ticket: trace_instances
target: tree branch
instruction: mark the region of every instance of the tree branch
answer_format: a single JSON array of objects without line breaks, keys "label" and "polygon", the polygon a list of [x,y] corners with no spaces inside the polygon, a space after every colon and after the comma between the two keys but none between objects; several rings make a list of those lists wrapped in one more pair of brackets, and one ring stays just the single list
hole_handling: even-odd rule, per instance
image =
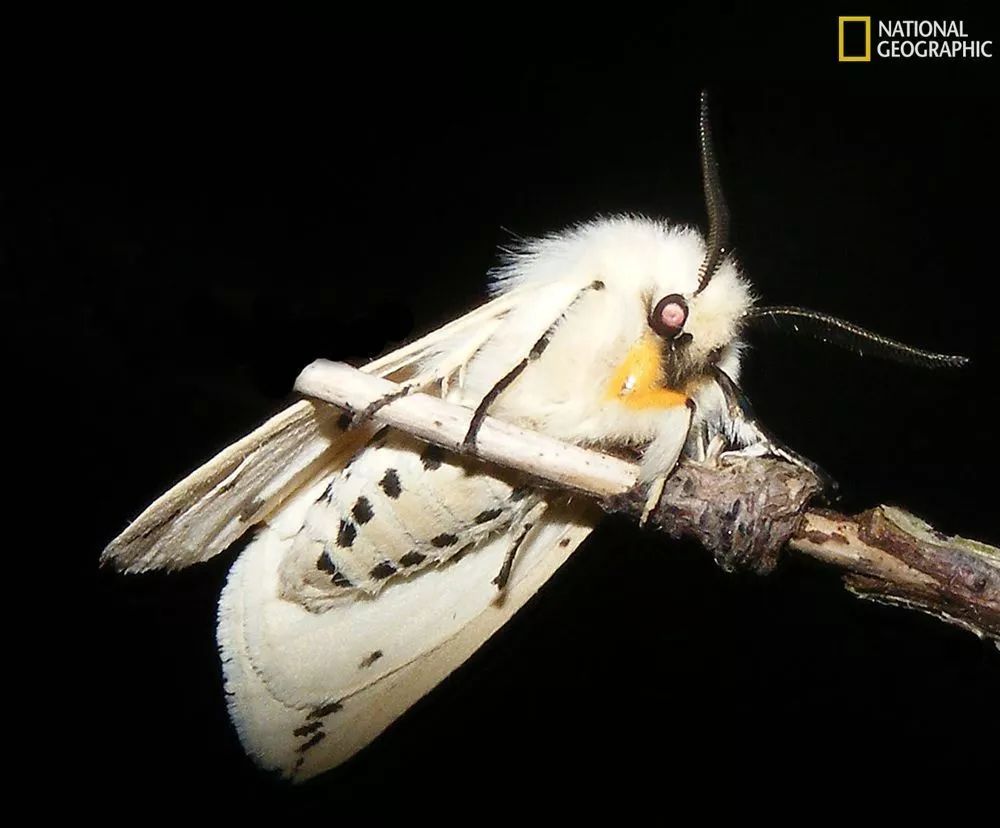
[{"label": "tree branch", "polygon": [[[858,597],[918,609],[1000,644],[1000,550],[980,542],[942,535],[918,518],[898,508],[881,506],[853,516],[807,507],[819,487],[810,472],[775,458],[737,458],[714,466],[682,462],[668,480],[658,507],[649,517],[649,524],[673,537],[688,536],[700,541],[726,570],[746,569],[765,574],[773,569],[783,548],[812,557],[843,570],[845,586]],[[638,518],[645,502],[645,489],[636,485],[638,467],[622,459],[562,442],[488,417],[479,431],[474,454],[483,460],[519,470],[537,478],[540,485],[586,493],[598,501],[605,510]],[[375,419],[440,446],[460,453],[473,411],[425,394],[415,393],[391,401],[375,413]],[[319,360],[306,368],[295,383],[297,391],[358,413],[399,390],[398,384],[362,372],[347,365]]]}]

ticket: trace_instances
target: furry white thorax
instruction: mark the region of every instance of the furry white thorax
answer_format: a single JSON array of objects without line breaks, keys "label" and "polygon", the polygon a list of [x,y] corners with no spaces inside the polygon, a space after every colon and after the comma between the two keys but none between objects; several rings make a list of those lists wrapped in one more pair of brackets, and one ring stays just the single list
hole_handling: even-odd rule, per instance
[{"label": "furry white thorax", "polygon": [[[627,216],[597,220],[523,245],[494,276],[496,293],[525,288],[531,294],[504,320],[499,330],[469,363],[462,388],[451,392],[454,401],[475,405],[492,386],[523,359],[532,345],[556,322],[548,347],[495,402],[490,413],[568,441],[599,446],[639,445],[675,432],[679,425],[661,409],[636,410],[606,399],[608,383],[632,346],[651,333],[648,320],[651,306],[664,296],[676,293],[686,297],[690,311],[684,329],[694,337],[686,347],[689,359],[707,368],[711,361],[738,380],[741,343],[738,338],[740,321],[752,302],[750,290],[731,258],[726,259],[703,292],[694,297],[706,245],[697,230],[645,218]],[[573,298],[597,279],[605,289],[587,291],[560,317]],[[698,400],[697,377],[681,389]],[[710,412],[696,411],[696,423]]]}]

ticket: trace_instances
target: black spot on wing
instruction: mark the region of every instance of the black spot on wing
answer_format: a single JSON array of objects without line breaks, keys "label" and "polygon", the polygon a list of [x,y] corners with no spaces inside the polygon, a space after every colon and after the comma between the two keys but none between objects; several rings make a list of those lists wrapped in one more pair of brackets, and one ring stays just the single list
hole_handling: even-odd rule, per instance
[{"label": "black spot on wing", "polygon": [[297,748],[297,753],[304,753],[326,738],[326,734],[322,731],[318,731],[307,741]]},{"label": "black spot on wing", "polygon": [[346,431],[351,423],[351,416],[346,413],[342,413],[338,418],[336,422],[337,427],[342,431]]},{"label": "black spot on wing", "polygon": [[560,548],[561,547],[565,547],[569,545],[571,541],[571,539],[567,537],[562,539],[559,543]]},{"label": "black spot on wing", "polygon": [[427,556],[414,550],[407,553],[400,558],[400,563],[405,567],[410,567],[415,566],[423,562]]},{"label": "black spot on wing", "polygon": [[388,562],[381,562],[369,571],[370,576],[375,580],[383,580],[396,573],[397,570],[395,566]]},{"label": "black spot on wing", "polygon": [[322,728],[322,721],[316,720],[297,728],[293,731],[293,735],[297,737],[304,737]]},{"label": "black spot on wing", "polygon": [[503,510],[497,507],[496,509],[486,510],[480,513],[473,519],[476,524],[483,524],[494,520],[500,516],[503,512]]},{"label": "black spot on wing", "polygon": [[360,668],[365,668],[369,667],[379,659],[383,657],[383,654],[381,650],[376,650],[360,661]]},{"label": "black spot on wing", "polygon": [[370,501],[365,496],[360,496],[355,503],[352,509],[352,514],[359,525],[364,525],[370,521],[374,514]]},{"label": "black spot on wing", "polygon": [[334,491],[334,485],[335,481],[332,480],[327,486],[324,491],[319,500],[325,499],[327,503],[332,502]]},{"label": "black spot on wing", "polygon": [[435,470],[440,467],[444,458],[444,450],[438,446],[431,444],[424,449],[421,455],[421,459],[424,469],[430,471]]},{"label": "black spot on wing", "polygon": [[341,702],[337,701],[332,701],[314,709],[307,717],[311,719],[319,719],[341,710],[343,706]]},{"label": "black spot on wing", "polygon": [[456,535],[448,533],[442,533],[431,539],[431,544],[438,548],[443,548],[455,545],[459,540]]},{"label": "black spot on wing", "polygon": [[332,583],[336,586],[344,588],[353,588],[352,582],[338,570],[329,556],[324,551],[318,558],[316,565],[319,570],[330,574]]},{"label": "black spot on wing", "polygon": [[353,544],[357,534],[356,526],[350,521],[346,519],[341,519],[336,542],[339,547],[344,548],[350,548]]},{"label": "black spot on wing", "polygon": [[396,499],[400,496],[402,490],[398,474],[395,469],[390,468],[386,470],[385,474],[379,484],[382,489],[389,498]]},{"label": "black spot on wing", "polygon": [[526,497],[531,491],[531,487],[527,486],[520,486],[515,488],[511,494],[510,498],[512,502],[518,502]]}]

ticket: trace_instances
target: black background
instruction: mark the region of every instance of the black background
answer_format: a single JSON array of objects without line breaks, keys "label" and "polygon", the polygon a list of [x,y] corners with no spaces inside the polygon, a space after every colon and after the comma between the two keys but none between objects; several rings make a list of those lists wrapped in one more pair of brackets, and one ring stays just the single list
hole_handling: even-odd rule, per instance
[{"label": "black background", "polygon": [[[885,501],[904,505],[944,530],[997,543],[993,451],[998,343],[993,300],[997,121],[992,62],[836,63],[836,14],[665,11],[633,16],[577,8],[570,19],[484,8],[478,15],[303,16],[293,20],[93,19],[22,52],[5,146],[3,241],[6,323],[17,367],[35,371],[11,398],[45,401],[33,415],[59,459],[31,465],[43,478],[30,549],[85,605],[70,626],[48,635],[42,658],[58,667],[57,708],[35,745],[70,744],[44,766],[110,809],[135,795],[160,807],[206,799],[284,812],[420,806],[447,818],[521,811],[529,794],[558,808],[607,801],[658,807],[716,807],[702,792],[757,790],[747,805],[811,783],[835,799],[869,783],[944,783],[956,769],[984,780],[995,763],[1000,656],[990,645],[918,614],[858,602],[821,566],[790,560],[769,578],[724,575],[702,551],[609,520],[508,629],[352,763],[297,790],[272,782],[245,759],[226,717],[214,641],[214,607],[233,553],[178,575],[126,578],[95,570],[99,550],[163,489],[282,406],[298,369],[317,356],[361,362],[457,315],[484,299],[485,274],[511,232],[529,237],[601,214],[629,211],[704,225],[696,143],[696,93],[708,85],[738,255],[762,298],[833,312],[915,345],[973,357],[968,368],[943,374],[865,360],[806,341],[761,335],[747,357],[743,385],[769,428],[840,480],[845,511]],[[993,38],[993,22],[966,13],[969,32]]]}]

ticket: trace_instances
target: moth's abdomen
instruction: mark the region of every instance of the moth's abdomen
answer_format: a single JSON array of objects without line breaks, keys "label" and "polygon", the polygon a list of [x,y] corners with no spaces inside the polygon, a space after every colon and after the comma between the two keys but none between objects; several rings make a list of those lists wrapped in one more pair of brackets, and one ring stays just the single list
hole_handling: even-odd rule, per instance
[{"label": "moth's abdomen", "polygon": [[429,445],[407,435],[384,429],[338,473],[332,477],[323,493],[309,510],[282,567],[283,596],[321,611],[334,599],[351,594],[374,594],[394,578],[416,576],[423,568],[442,564],[470,550],[490,536],[509,527],[531,501],[519,477],[492,469],[487,474],[480,463]]}]

